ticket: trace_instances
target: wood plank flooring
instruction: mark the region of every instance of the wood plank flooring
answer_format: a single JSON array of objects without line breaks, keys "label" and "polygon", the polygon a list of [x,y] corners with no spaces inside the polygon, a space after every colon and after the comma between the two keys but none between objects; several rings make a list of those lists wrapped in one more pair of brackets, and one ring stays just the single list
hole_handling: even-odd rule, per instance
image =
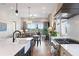
[{"label": "wood plank flooring", "polygon": [[38,46],[38,48],[36,43],[32,50],[32,56],[51,56],[51,48],[48,43],[48,41],[42,40],[41,42],[41,46],[39,42]]}]

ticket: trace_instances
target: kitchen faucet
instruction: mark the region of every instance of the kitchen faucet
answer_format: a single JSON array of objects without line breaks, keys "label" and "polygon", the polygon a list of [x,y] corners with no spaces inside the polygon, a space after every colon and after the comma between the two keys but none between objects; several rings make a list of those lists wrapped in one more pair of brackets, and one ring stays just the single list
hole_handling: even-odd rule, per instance
[{"label": "kitchen faucet", "polygon": [[13,42],[15,42],[15,34],[16,32],[20,33],[21,36],[21,32],[18,30],[16,30],[13,34]]}]

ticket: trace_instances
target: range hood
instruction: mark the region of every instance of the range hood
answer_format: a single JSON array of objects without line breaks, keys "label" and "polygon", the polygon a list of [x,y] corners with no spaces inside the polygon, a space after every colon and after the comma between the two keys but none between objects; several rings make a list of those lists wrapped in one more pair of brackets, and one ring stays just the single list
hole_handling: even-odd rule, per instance
[{"label": "range hood", "polygon": [[[68,19],[77,15],[79,15],[79,3],[64,3],[60,9],[56,14],[55,17],[57,18]],[[68,14],[64,16],[63,17],[64,14]]]}]

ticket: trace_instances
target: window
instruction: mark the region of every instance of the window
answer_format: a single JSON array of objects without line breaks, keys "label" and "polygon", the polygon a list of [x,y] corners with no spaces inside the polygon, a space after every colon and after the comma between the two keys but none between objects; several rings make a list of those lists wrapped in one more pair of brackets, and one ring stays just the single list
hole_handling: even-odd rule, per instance
[{"label": "window", "polygon": [[67,35],[67,20],[66,19],[62,19],[61,24],[61,34],[63,35]]},{"label": "window", "polygon": [[27,28],[30,29],[36,29],[36,28],[38,24],[38,29],[43,29],[43,23],[37,22],[38,23],[34,22],[30,24],[27,24]]}]

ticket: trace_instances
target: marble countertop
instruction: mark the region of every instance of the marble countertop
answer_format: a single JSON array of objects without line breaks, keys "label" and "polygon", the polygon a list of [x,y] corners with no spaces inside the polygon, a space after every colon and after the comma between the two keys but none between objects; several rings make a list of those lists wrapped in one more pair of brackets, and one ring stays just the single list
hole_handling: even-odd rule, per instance
[{"label": "marble countertop", "polygon": [[79,44],[62,44],[61,46],[73,56],[79,56]]},{"label": "marble countertop", "polygon": [[66,36],[62,37],[55,37],[51,36],[51,39],[56,39],[60,38],[58,39],[65,38],[71,38],[69,37],[64,37]]},{"label": "marble countertop", "polygon": [[0,56],[13,56],[25,46],[29,46],[30,42],[30,40],[33,38],[16,38],[21,40],[26,39],[26,41],[27,42],[23,43],[21,41],[18,43],[16,43],[17,41],[14,43],[12,42],[12,38],[8,38],[10,39],[1,39],[0,42]]}]

